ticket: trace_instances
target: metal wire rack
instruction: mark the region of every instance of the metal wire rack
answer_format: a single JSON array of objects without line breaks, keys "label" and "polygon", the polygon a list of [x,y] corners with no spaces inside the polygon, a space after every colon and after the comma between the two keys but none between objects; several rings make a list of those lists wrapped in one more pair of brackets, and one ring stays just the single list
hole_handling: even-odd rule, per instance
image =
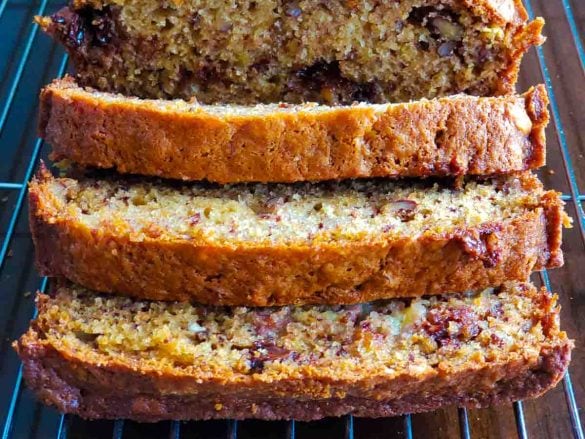
[{"label": "metal wire rack", "polygon": [[[460,408],[455,414],[435,420],[426,418],[418,422],[415,416],[409,415],[380,422],[355,419],[351,417],[312,423],[239,421],[192,422],[188,423],[170,422],[146,426],[121,420],[113,422],[99,421],[90,422],[62,415],[37,403],[23,386],[21,366],[9,343],[23,332],[35,311],[31,292],[46,289],[48,280],[37,276],[32,265],[32,248],[27,226],[26,201],[27,184],[45,150],[42,140],[35,137],[35,118],[38,89],[52,78],[63,75],[67,67],[67,56],[47,38],[39,36],[38,27],[32,24],[32,16],[54,11],[61,3],[54,0],[0,0],[0,323],[0,399],[0,414],[2,421],[2,439],[32,437],[64,439],[70,437],[112,437],[116,439],[131,437],[167,437],[173,439],[192,437],[225,437],[232,439],[239,437],[343,437],[349,439],[356,437],[428,437],[434,429],[434,437],[452,437],[456,430],[461,438],[482,437],[485,431],[474,434],[475,412]],[[582,253],[585,242],[585,217],[582,204],[585,196],[579,189],[579,181],[570,146],[566,133],[560,104],[554,92],[559,80],[550,74],[548,61],[544,48],[537,48],[533,71],[540,69],[540,77],[534,77],[538,81],[544,81],[550,97],[555,137],[558,142],[560,165],[557,179],[565,177],[563,198],[573,210]],[[562,11],[560,18],[553,14],[553,29],[568,28],[571,48],[581,70],[573,72],[585,86],[585,51],[571,0],[524,0],[529,14],[534,17],[533,3],[541,6],[537,11],[548,19],[543,2],[552,11]],[[578,405],[571,376],[567,373],[562,384],[569,424],[557,437],[584,438]],[[522,439],[547,433],[534,428],[527,422],[524,403],[516,402],[512,409],[517,436]],[[551,290],[550,275],[546,271],[539,274],[540,282]],[[431,420],[440,426],[426,425],[422,435],[417,433],[417,423],[428,424]],[[455,423],[445,431],[440,425],[441,419]],[[580,8],[585,26],[585,6],[576,5]],[[512,431],[499,432],[502,437],[511,437]]]}]

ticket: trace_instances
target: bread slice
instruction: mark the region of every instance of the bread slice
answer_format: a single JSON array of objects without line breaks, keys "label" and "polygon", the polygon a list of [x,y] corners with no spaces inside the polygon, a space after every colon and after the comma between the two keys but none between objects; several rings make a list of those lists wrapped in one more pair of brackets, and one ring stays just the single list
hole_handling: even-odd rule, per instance
[{"label": "bread slice", "polygon": [[567,369],[573,344],[559,328],[557,298],[531,285],[511,283],[500,290],[346,306],[285,307],[269,309],[205,307],[182,303],[137,301],[129,298],[99,295],[72,285],[61,286],[53,295],[38,295],[38,316],[16,347],[23,361],[25,381],[42,401],[64,412],[77,414],[87,418],[127,418],[143,421],[174,419],[244,418],[309,420],[348,414],[375,417],[427,411],[450,405],[480,407],[538,396],[556,384]]},{"label": "bread slice", "polygon": [[530,174],[481,182],[467,181],[461,187],[429,182],[354,181],[322,184],[210,186],[117,178],[55,178],[44,169],[30,185],[30,221],[40,273],[50,276],[62,276],[94,290],[119,293],[148,299],[191,301],[216,305],[276,305],[318,303],[355,303],[384,298],[463,291],[499,285],[506,280],[525,280],[533,270],[562,265],[561,227],[569,222],[557,192],[545,192],[536,177]]},{"label": "bread slice", "polygon": [[130,0],[73,0],[69,6],[51,16],[37,19],[43,29],[63,44],[68,51],[82,85],[147,98],[196,98],[203,103],[233,103],[246,104],[284,102],[297,103],[311,101],[329,104],[349,104],[354,101],[395,102],[449,95],[462,92],[477,95],[495,95],[513,93],[522,55],[532,46],[541,43],[542,18],[529,23],[521,0],[434,0],[362,1],[332,0],[317,2],[310,0],[287,2],[272,0],[244,0],[234,3],[214,0],[188,1]]},{"label": "bread slice", "polygon": [[312,105],[207,106],[181,101],[140,100],[81,88],[70,78],[55,81],[41,92],[40,135],[53,145],[52,159],[57,160],[68,159],[86,166],[115,169],[122,172],[188,180],[206,180],[222,183],[255,182],[285,182],[383,176],[401,177],[498,174],[535,168],[545,164],[545,128],[548,122],[547,97],[544,86],[539,86],[520,96],[516,95],[494,98],[479,98],[462,95],[402,104],[370,105],[364,104],[335,107]]}]

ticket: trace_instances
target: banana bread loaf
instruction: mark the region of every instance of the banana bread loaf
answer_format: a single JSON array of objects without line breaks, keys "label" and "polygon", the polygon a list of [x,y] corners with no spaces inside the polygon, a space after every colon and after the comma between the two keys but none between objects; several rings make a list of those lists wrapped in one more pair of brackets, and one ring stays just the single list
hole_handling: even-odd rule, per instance
[{"label": "banana bread loaf", "polygon": [[186,184],[117,177],[87,178],[54,178],[45,168],[30,186],[30,219],[39,271],[46,276],[62,276],[91,289],[151,299],[191,301],[215,305],[278,305],[316,303],[354,303],[405,295],[440,294],[446,291],[459,292],[499,285],[506,280],[526,280],[532,271],[562,265],[561,227],[568,222],[558,192],[545,192],[537,178],[530,173],[480,182],[468,181],[459,186],[428,182],[354,181],[335,183],[276,185],[247,184],[220,187],[207,184]]},{"label": "banana bread loaf", "polygon": [[495,95],[513,92],[521,57],[530,47],[543,41],[540,33],[543,23],[540,18],[528,24],[526,11],[519,0],[400,0],[396,1],[310,0],[281,1],[275,0],[212,1],[208,0],[72,0],[69,6],[51,16],[37,19],[43,29],[66,46],[82,85],[147,98],[196,98],[203,103],[234,103],[245,104],[312,101],[331,104],[365,101],[381,103],[442,96],[463,92],[478,95]]},{"label": "banana bread loaf", "polygon": [[532,89],[524,95],[487,98],[459,96],[401,104],[328,107],[311,105],[205,106],[179,101],[141,100],[80,88],[69,78],[54,82],[41,92],[40,135],[53,145],[52,159],[56,160],[69,159],[81,165],[116,169],[121,172],[190,180],[206,180],[222,183],[255,182],[285,182],[383,176],[478,175],[506,173],[539,167],[545,164],[545,128],[548,122],[547,95],[543,86]]},{"label": "banana bread loaf", "polygon": [[308,420],[347,414],[375,417],[427,411],[450,405],[481,407],[540,395],[558,382],[569,364],[572,343],[559,328],[557,298],[528,284],[507,284],[501,290],[343,306],[288,307],[264,309],[202,307],[184,303],[139,301],[128,298],[99,295],[75,286],[63,285],[51,296],[38,296],[39,315],[16,346],[24,365],[24,379],[41,400],[66,413],[73,413],[88,418],[127,418],[144,421],[171,419],[247,418]]}]

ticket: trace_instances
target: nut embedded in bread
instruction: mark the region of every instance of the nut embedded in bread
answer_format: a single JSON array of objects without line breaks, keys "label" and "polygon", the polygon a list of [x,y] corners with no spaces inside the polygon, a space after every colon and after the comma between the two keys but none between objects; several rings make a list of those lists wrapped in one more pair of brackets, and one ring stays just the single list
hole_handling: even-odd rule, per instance
[{"label": "nut embedded in bread", "polygon": [[458,292],[500,285],[507,280],[526,280],[532,271],[562,265],[561,228],[568,223],[558,192],[545,192],[537,178],[530,173],[480,182],[469,180],[460,187],[430,182],[354,181],[335,183],[280,185],[247,184],[221,187],[203,184],[185,184],[127,178],[55,178],[45,169],[30,185],[30,220],[39,271],[46,276],[62,276],[91,289],[151,299],[190,301],[218,305],[276,305],[318,303],[354,303],[405,295],[440,294],[446,291]]},{"label": "nut embedded in bread", "polygon": [[500,174],[537,168],[545,164],[545,128],[548,122],[547,95],[544,86],[539,86],[522,95],[482,98],[461,95],[401,104],[336,106],[274,104],[250,106],[202,105],[182,101],[142,100],[80,88],[70,78],[53,82],[41,92],[40,135],[53,146],[52,160],[67,159],[85,166],[115,169],[119,172],[188,180],[206,180],[220,183],[309,181],[365,177],[406,177],[480,175]]},{"label": "nut embedded in bread", "polygon": [[312,1],[249,0],[227,3],[222,0],[164,1],[153,0],[75,0],[52,16],[37,19],[41,27],[67,48],[81,85],[147,98],[196,98],[203,103],[227,102],[244,104],[312,101],[330,104],[348,104],[354,101],[394,102],[464,93],[479,95],[499,95],[513,92],[522,55],[532,46],[541,43],[542,18],[530,23],[520,0],[448,0],[350,1],[346,0]]},{"label": "nut embedded in bread", "polygon": [[207,307],[181,303],[151,302],[96,294],[72,285],[63,285],[52,295],[38,296],[39,315],[15,346],[24,364],[24,379],[41,400],[65,412],[89,418],[126,418],[144,421],[175,419],[245,418],[310,420],[347,414],[375,417],[427,411],[450,405],[480,407],[538,396],[559,382],[568,365],[573,344],[559,328],[557,298],[530,285],[509,283],[500,290],[343,306],[315,306],[262,309]]}]

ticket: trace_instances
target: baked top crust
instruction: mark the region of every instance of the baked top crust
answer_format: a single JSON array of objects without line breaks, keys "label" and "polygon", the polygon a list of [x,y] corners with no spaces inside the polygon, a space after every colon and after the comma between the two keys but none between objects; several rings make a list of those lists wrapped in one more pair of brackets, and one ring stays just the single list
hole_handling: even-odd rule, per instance
[{"label": "baked top crust", "polygon": [[547,91],[542,84],[522,95],[482,98],[461,95],[402,104],[370,105],[366,104],[332,107],[309,104],[296,105],[282,104],[246,106],[201,105],[178,100],[144,100],[105,93],[79,87],[71,77],[53,82],[41,92],[39,135],[52,144],[52,160],[70,160],[84,166],[116,169],[120,172],[186,180],[206,180],[219,183],[312,181],[364,177],[418,177],[505,174],[539,167],[545,164],[545,129],[549,120]]}]

